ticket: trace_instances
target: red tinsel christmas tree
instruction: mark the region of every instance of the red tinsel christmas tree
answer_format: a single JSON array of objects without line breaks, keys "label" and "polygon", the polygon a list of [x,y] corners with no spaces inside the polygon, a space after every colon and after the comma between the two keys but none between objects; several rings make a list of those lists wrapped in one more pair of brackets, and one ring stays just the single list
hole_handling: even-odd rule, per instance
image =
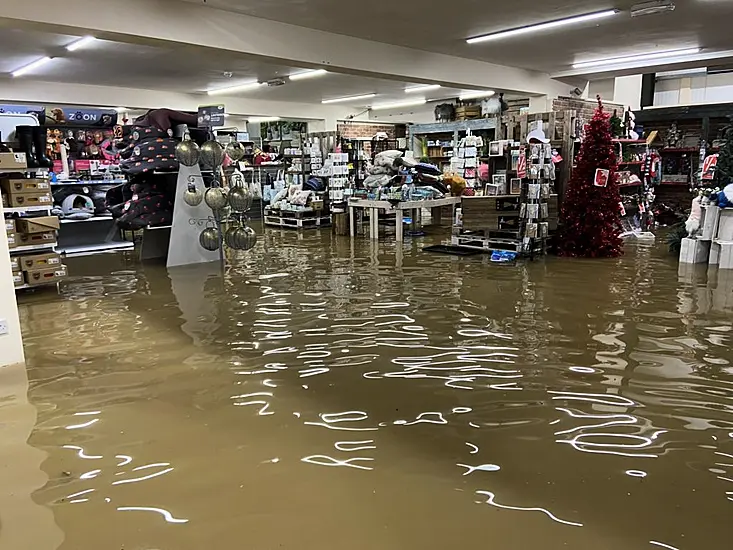
[{"label": "red tinsel christmas tree", "polygon": [[[622,254],[621,225],[621,199],[616,180],[617,160],[613,145],[609,114],[604,112],[600,96],[598,96],[598,106],[592,118],[585,128],[584,139],[565,195],[561,214],[562,224],[558,249],[560,255],[576,257],[616,257]],[[597,185],[597,169],[609,170],[606,187]]]}]

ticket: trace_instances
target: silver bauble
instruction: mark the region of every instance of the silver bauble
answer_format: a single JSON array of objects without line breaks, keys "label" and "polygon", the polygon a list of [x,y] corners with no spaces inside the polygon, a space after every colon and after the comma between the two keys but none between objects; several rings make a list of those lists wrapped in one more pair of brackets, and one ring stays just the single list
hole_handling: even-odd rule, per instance
[{"label": "silver bauble", "polygon": [[175,159],[181,164],[188,167],[194,166],[198,164],[200,155],[200,150],[198,144],[189,139],[185,139],[176,145],[175,152]]},{"label": "silver bauble", "polygon": [[248,250],[254,247],[257,241],[257,235],[255,231],[250,226],[246,226],[243,228],[246,233],[245,247],[241,250]]},{"label": "silver bauble", "polygon": [[231,207],[227,206],[219,209],[212,209],[213,218],[218,222],[222,222],[228,220],[231,213]]},{"label": "silver bauble", "polygon": [[252,248],[256,242],[256,234],[253,229],[247,226],[234,226],[227,230],[224,236],[225,242],[227,246],[233,249],[246,251]]},{"label": "silver bauble", "polygon": [[210,251],[214,251],[218,249],[220,244],[218,231],[214,228],[209,227],[203,230],[200,235],[199,238],[200,245],[205,249]]},{"label": "silver bauble", "polygon": [[227,195],[223,188],[217,187],[213,187],[206,190],[204,197],[205,202],[212,210],[224,208],[227,204]]},{"label": "silver bauble", "polygon": [[228,194],[228,198],[229,204],[234,212],[238,212],[241,213],[246,212],[251,208],[253,200],[253,196],[249,189],[245,187],[231,187]]},{"label": "silver bauble", "polygon": [[200,160],[203,165],[212,168],[216,168],[222,165],[224,158],[224,148],[217,141],[209,140],[204,143],[201,147],[200,154]]},{"label": "silver bauble", "polygon": [[184,192],[183,198],[184,202],[190,206],[196,206],[200,205],[203,200],[204,195],[202,191],[194,184],[189,184],[187,188]]},{"label": "silver bauble", "polygon": [[244,146],[241,142],[233,141],[226,145],[225,151],[231,160],[236,162],[242,159],[245,155],[246,151]]}]

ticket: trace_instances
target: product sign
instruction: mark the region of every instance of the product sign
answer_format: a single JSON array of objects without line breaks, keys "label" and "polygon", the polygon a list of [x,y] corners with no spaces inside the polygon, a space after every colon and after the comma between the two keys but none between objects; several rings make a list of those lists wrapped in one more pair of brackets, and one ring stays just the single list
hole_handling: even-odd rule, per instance
[{"label": "product sign", "polygon": [[40,124],[43,124],[45,117],[45,107],[41,106],[6,104],[0,104],[0,113],[7,114],[31,114],[37,117]]},{"label": "product sign", "polygon": [[74,107],[54,107],[50,109],[50,119],[47,124],[52,126],[56,125],[94,127],[113,127],[117,122],[117,112],[113,109],[78,108]]},{"label": "product sign", "polygon": [[200,106],[198,109],[198,127],[203,128],[207,128],[220,127],[224,125],[225,117],[225,105],[214,105],[212,106]]}]

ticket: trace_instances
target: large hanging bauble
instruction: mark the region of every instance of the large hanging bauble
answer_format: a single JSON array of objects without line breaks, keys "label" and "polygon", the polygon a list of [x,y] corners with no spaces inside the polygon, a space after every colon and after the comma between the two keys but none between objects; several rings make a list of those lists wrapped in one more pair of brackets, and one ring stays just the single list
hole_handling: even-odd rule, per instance
[{"label": "large hanging bauble", "polygon": [[185,139],[176,145],[175,152],[175,157],[178,162],[183,165],[189,167],[195,166],[199,162],[200,154],[200,150],[198,144],[189,139]]},{"label": "large hanging bauble", "polygon": [[248,188],[236,186],[238,187],[231,187],[228,194],[228,201],[233,211],[241,213],[248,211],[252,205],[253,200],[253,196],[251,192]]},{"label": "large hanging bauble", "polygon": [[217,187],[213,187],[206,190],[204,197],[205,202],[212,210],[221,209],[227,205],[227,195],[223,188]]},{"label": "large hanging bauble", "polygon": [[224,236],[225,242],[230,248],[238,250],[250,250],[256,243],[256,234],[253,229],[247,226],[236,226],[227,230]]},{"label": "large hanging bauble", "polygon": [[201,162],[206,166],[215,169],[222,165],[224,158],[224,148],[216,141],[211,140],[207,141],[201,146],[200,157]]},{"label": "large hanging bauble", "polygon": [[200,205],[203,200],[204,195],[202,191],[194,184],[189,184],[183,196],[184,202],[190,206],[196,206]]},{"label": "large hanging bauble", "polygon": [[200,245],[205,249],[210,251],[214,251],[218,249],[220,245],[219,236],[219,232],[214,228],[210,227],[203,230],[200,235],[199,238]]},{"label": "large hanging bauble", "polygon": [[228,205],[224,207],[219,209],[212,209],[213,218],[220,223],[228,220],[231,213],[231,209]]},{"label": "large hanging bauble", "polygon": [[245,155],[246,151],[244,146],[241,142],[233,141],[226,145],[225,151],[231,160],[236,162],[242,159]]}]

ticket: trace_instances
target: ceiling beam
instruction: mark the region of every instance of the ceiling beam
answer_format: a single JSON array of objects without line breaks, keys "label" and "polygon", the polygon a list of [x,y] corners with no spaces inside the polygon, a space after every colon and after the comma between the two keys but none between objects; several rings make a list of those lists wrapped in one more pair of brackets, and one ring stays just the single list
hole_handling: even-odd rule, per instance
[{"label": "ceiling beam", "polygon": [[57,0],[35,0],[31,2],[0,2],[0,25],[79,36],[92,35],[99,38],[122,42],[184,48],[198,48],[212,52],[224,51],[268,62],[306,68],[322,68],[341,73],[419,83],[438,83],[445,86],[470,89],[488,88],[531,95],[555,95],[566,92],[565,86],[544,73],[392,45],[271,21],[176,0],[75,0],[59,10]]}]

